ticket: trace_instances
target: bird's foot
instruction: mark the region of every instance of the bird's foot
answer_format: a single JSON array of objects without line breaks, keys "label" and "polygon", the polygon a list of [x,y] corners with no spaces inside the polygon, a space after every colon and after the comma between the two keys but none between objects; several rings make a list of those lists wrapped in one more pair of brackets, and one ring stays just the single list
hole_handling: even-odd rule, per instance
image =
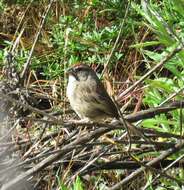
[{"label": "bird's foot", "polygon": [[120,121],[116,119],[113,119],[110,124],[114,126],[118,125],[119,123],[120,125]]}]

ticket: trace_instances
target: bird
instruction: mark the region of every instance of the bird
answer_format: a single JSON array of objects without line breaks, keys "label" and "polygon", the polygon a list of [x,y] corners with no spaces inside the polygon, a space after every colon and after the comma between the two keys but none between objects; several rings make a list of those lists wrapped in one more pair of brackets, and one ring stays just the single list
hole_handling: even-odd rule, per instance
[{"label": "bird", "polygon": [[109,118],[114,118],[118,119],[119,117],[118,110],[115,104],[108,94],[105,88],[95,72],[91,67],[86,64],[76,64],[71,67],[67,70],[68,78],[68,82],[66,92],[68,98],[71,106],[72,108],[76,113],[82,121],[90,122],[98,122],[104,119]]}]

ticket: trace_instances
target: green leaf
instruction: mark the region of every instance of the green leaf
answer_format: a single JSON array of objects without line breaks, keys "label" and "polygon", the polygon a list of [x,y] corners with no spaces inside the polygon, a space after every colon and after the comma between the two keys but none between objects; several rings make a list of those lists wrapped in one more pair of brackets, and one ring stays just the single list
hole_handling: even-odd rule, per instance
[{"label": "green leaf", "polygon": [[152,46],[158,45],[161,43],[158,41],[149,41],[147,42],[139,43],[129,46],[131,48],[142,48]]},{"label": "green leaf", "polygon": [[64,184],[61,180],[58,175],[56,176],[59,186],[60,190],[69,190]]},{"label": "green leaf", "polygon": [[182,0],[173,0],[173,4],[176,11],[183,17],[184,17],[184,1]]},{"label": "green leaf", "polygon": [[73,185],[73,190],[83,190],[83,184],[79,176],[77,176],[75,183]]}]

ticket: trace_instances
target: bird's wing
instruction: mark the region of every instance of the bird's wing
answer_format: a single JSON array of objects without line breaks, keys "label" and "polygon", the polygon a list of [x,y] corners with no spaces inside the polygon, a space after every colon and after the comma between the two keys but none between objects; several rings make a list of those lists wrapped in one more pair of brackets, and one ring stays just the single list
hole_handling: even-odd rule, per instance
[{"label": "bird's wing", "polygon": [[108,113],[112,116],[118,118],[119,116],[118,111],[115,104],[114,103],[107,92],[103,85],[104,84],[99,83],[97,86],[97,89],[96,89],[98,96],[99,94],[99,99],[102,101],[106,108],[107,113]]},{"label": "bird's wing", "polygon": [[81,89],[82,95],[83,93],[83,98],[85,101],[86,102],[91,102],[92,105],[90,105],[100,113],[100,112],[108,115],[111,117],[116,117],[117,119],[119,115],[116,107],[112,100],[106,91],[104,87],[101,82],[96,85],[90,85],[92,86],[87,85],[83,86],[83,89]]}]

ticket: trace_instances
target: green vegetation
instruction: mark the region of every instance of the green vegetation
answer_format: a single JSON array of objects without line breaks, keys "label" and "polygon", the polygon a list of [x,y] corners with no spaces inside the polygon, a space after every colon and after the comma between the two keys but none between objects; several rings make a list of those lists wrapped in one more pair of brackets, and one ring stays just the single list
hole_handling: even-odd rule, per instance
[{"label": "green vegetation", "polygon": [[[158,64],[168,57],[169,54],[180,48],[184,48],[184,0],[178,0],[143,1],[107,0],[97,0],[81,1],[77,0],[69,1],[61,0],[53,3],[41,32],[32,56],[28,76],[25,81],[27,86],[32,90],[46,96],[52,96],[50,106],[52,110],[62,109],[63,113],[69,107],[65,98],[66,75],[65,70],[73,64],[84,63],[93,67],[101,77],[109,93],[114,94],[120,106],[125,110],[124,114],[126,115],[130,113],[163,105],[165,103],[169,103],[183,100],[184,78],[184,51],[182,50],[172,56],[160,67],[155,70],[139,85],[125,96],[119,98],[122,93],[143,76]],[[49,3],[44,0],[32,2],[26,13],[25,11],[31,1],[4,1],[0,0],[0,25],[1,29],[0,34],[0,70],[2,71],[5,65],[3,63],[5,52],[11,50],[19,34],[24,30],[23,34],[19,43],[13,53],[15,57],[16,67],[19,72],[21,72],[25,63],[28,58],[39,24],[41,16]],[[66,177],[64,170],[59,172],[52,182],[50,178],[44,187],[51,187],[51,183],[55,181],[54,185],[63,190],[78,190],[93,189],[93,188],[102,190],[117,183],[131,173],[118,170],[104,171],[102,170],[93,174],[86,179],[78,175],[70,179],[75,173],[67,166],[68,175]],[[183,113],[181,104],[181,108],[146,119],[134,124],[139,128],[152,129],[158,132],[163,132],[183,136]],[[183,190],[179,182],[183,183],[183,175],[184,171],[181,166],[180,168],[170,169],[167,174],[178,180],[170,179],[162,175],[154,182],[152,181],[156,175],[153,171],[145,173],[144,180],[132,182],[131,187],[125,189],[139,189],[147,186],[146,190],[162,190],[166,189]],[[159,149],[157,150],[139,154],[135,153],[134,158],[140,161],[148,161],[160,155]],[[152,141],[163,142],[170,142],[177,143],[179,139],[175,138],[154,137]],[[168,158],[168,160],[176,160],[179,156],[183,155],[183,149]],[[116,156],[106,156],[98,162],[114,160]],[[125,151],[125,145],[117,145],[116,150],[121,151]],[[115,132],[113,132],[114,137],[124,133],[121,131]],[[38,129],[33,129],[31,133],[36,135]],[[47,130],[54,131],[55,125]],[[138,149],[140,145],[136,145],[132,148]],[[120,153],[118,159],[124,158]],[[128,111],[129,104],[132,108]],[[24,19],[20,20],[24,13]],[[105,145],[101,146],[105,149]],[[132,159],[130,156],[128,161]],[[12,11],[9,10],[10,6]]]}]

